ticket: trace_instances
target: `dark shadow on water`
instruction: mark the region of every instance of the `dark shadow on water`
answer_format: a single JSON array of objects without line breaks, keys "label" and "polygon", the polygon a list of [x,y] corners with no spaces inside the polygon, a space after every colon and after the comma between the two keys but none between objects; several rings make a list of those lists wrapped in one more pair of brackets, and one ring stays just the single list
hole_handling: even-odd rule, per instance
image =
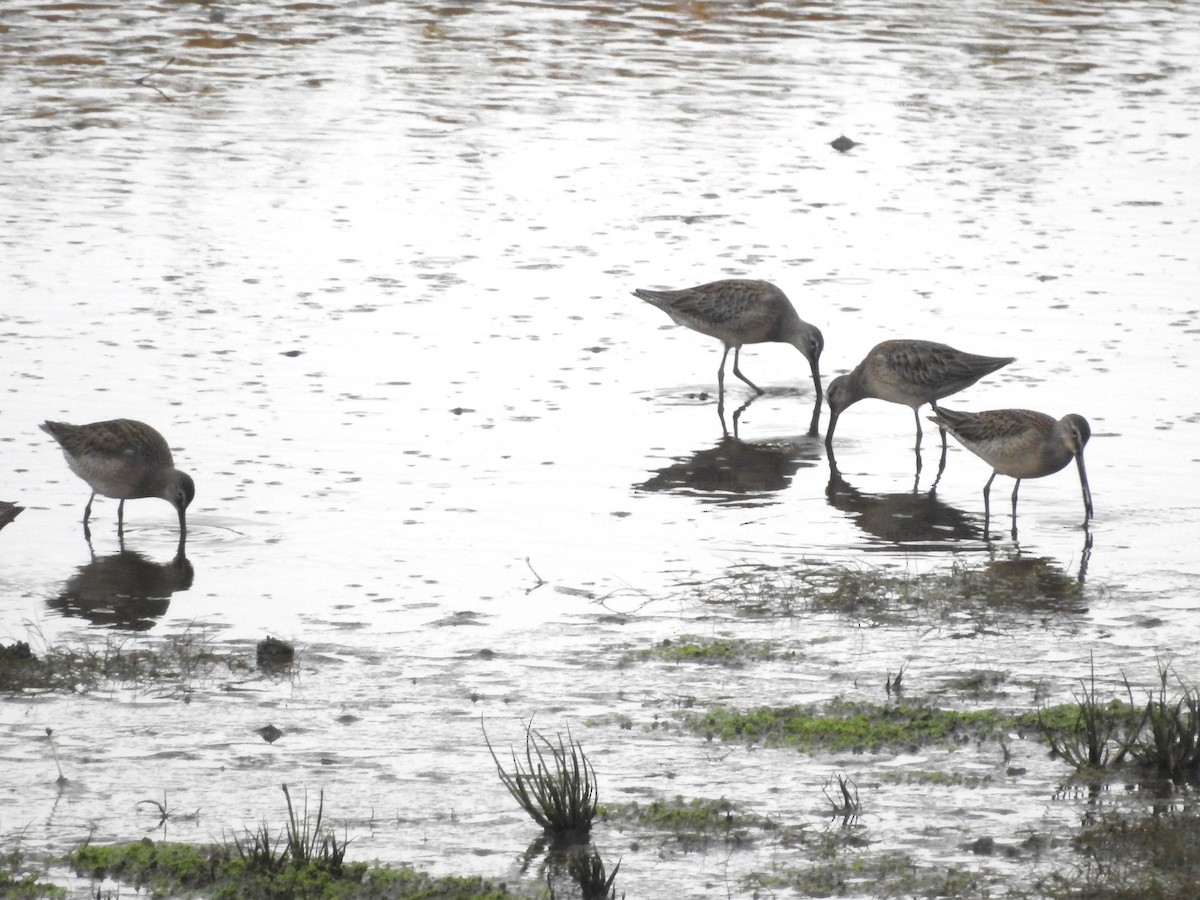
[{"label": "dark shadow on water", "polygon": [[877,549],[892,549],[891,545],[902,544],[907,549],[918,551],[946,550],[946,543],[960,543],[984,540],[984,532],[969,514],[938,499],[934,487],[925,492],[909,491],[876,494],[860,491],[847,482],[835,466],[831,464],[826,496],[831,506],[847,514],[858,527],[890,546]]},{"label": "dark shadow on water", "polygon": [[166,613],[173,593],[189,590],[194,580],[194,567],[181,551],[168,563],[158,563],[135,551],[123,549],[117,553],[93,558],[68,579],[58,596],[47,601],[48,607],[68,616],[78,616],[98,625],[143,632],[153,627],[156,619]]},{"label": "dark shadow on water", "polygon": [[633,485],[636,490],[652,492],[672,492],[698,497],[706,501],[725,504],[755,506],[772,494],[787,489],[798,469],[815,467],[820,455],[821,445],[818,439],[804,438],[748,442],[727,434],[713,447],[700,450],[659,470],[647,481]]}]

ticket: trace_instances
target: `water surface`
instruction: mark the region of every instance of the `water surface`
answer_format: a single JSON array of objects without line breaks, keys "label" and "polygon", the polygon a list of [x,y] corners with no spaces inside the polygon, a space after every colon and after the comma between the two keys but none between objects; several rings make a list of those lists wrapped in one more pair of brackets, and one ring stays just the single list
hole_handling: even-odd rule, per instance
[{"label": "water surface", "polygon": [[[1063,860],[980,858],[961,847],[983,834],[1014,845],[1029,831],[1070,834],[1086,799],[1055,791],[1068,773],[1034,742],[1012,742],[1023,777],[1008,777],[998,746],[841,760],[711,744],[667,726],[681,708],[880,696],[886,676],[904,664],[910,695],[964,703],[946,684],[966,672],[1003,672],[1000,706],[1065,700],[1094,660],[1101,679],[1152,684],[1159,657],[1196,670],[1197,537],[1196,277],[1200,14],[1187,4],[1058,2],[1004,4],[562,3],[274,5],[19,3],[0,12],[0,336],[4,349],[1,497],[29,508],[0,534],[0,639],[162,641],[190,634],[247,651],[267,632],[298,643],[299,674],[5,700],[1,830],[37,852],[64,853],[81,840],[133,840],[156,828],[139,801],[163,796],[200,816],[170,824],[170,839],[208,841],[281,810],[280,782],[325,791],[327,808],[348,823],[355,857],[520,880],[519,855],[537,834],[495,780],[480,724],[504,747],[531,717],[548,730],[570,726],[593,757],[605,801],[725,796],[787,823],[824,827],[822,785],[838,770],[861,784],[870,839],[929,861],[1025,880]],[[937,436],[930,428],[917,477],[908,409],[866,400],[841,417],[833,483],[821,439],[806,436],[813,398],[805,361],[783,344],[746,348],[742,369],[767,391],[722,428],[714,396],[720,348],[630,296],[635,287],[674,287],[734,276],[772,279],[824,333],[827,382],[886,337],[923,337],[1018,360],[956,398],[951,408],[1022,407],[1088,416],[1094,432],[1086,453],[1097,513],[1086,561],[1075,470],[1022,485],[1019,544],[1002,521],[982,533],[984,464],[954,444],[935,490]],[[806,612],[750,615],[689,585],[796,576],[829,563],[917,575],[968,566],[1041,589],[1026,605],[941,609],[894,622]],[[78,526],[87,491],[36,424],[119,417],[154,423],[197,482],[184,569],[174,563],[175,515],[161,501],[130,501],[124,550],[115,536],[115,501],[96,500],[92,556]],[[748,873],[805,865],[803,850],[773,845],[673,854],[659,837],[599,827],[594,838],[630,895],[710,896],[713,882],[738,896]],[[620,662],[625,652],[687,633],[767,641],[793,655],[742,669]],[[987,775],[987,788],[938,790],[883,773],[934,769]],[[142,587],[108,602],[85,590],[108,577]],[[52,727],[70,784],[60,792],[44,735]],[[1080,580],[1079,600],[1047,607],[1042,598]],[[752,397],[732,376],[725,417]],[[842,155],[828,145],[843,132],[862,144]],[[998,478],[992,504],[1004,511],[1011,483]],[[270,722],[285,736],[269,745],[256,731]]]}]

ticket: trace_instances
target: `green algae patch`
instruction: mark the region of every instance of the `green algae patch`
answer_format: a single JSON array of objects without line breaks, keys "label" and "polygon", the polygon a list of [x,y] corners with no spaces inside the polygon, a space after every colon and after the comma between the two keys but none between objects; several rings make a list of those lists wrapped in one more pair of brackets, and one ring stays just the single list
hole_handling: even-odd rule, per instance
[{"label": "green algae patch", "polygon": [[8,900],[58,900],[66,897],[66,892],[61,888],[40,882],[35,875],[28,875],[21,877],[4,872],[0,872],[0,896]]},{"label": "green algae patch", "polygon": [[701,713],[683,714],[685,727],[712,740],[732,741],[790,747],[808,752],[871,752],[908,749],[931,745],[952,747],[972,741],[996,737],[1021,727],[1026,718],[1003,714],[994,710],[958,711],[911,703],[887,705],[839,700],[824,704],[781,707],[760,707],[744,711],[720,707]]},{"label": "green algae patch", "polygon": [[104,877],[130,884],[157,897],[203,897],[221,900],[292,898],[303,900],[373,900],[378,897],[405,900],[496,900],[515,896],[505,886],[476,877],[433,877],[409,868],[371,867],[364,863],[344,863],[335,870],[314,860],[306,864],[258,865],[221,845],[193,845],[145,840],[137,843],[102,846],[86,844],[67,858],[81,876]]}]

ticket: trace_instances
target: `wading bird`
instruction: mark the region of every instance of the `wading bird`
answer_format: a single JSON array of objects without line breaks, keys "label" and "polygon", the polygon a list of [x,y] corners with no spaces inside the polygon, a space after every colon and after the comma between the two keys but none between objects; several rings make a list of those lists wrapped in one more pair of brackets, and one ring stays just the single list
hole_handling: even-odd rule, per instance
[{"label": "wading bird", "polygon": [[97,493],[121,500],[118,509],[118,534],[123,534],[123,506],[126,499],[157,497],[170,502],[178,512],[181,546],[186,534],[185,510],[194,497],[195,489],[191,477],[175,468],[171,452],[163,436],[150,426],[134,420],[117,419],[76,426],[65,423],[48,421],[39,426],[59,443],[70,469],[91,487],[92,493],[85,508],[83,520],[85,537],[90,540],[89,519],[93,500]]},{"label": "wading bird", "polygon": [[731,348],[734,352],[733,373],[761,395],[764,391],[742,373],[739,366],[740,350],[743,345],[767,342],[787,343],[797,348],[809,363],[816,396],[816,406],[810,433],[815,434],[822,400],[819,360],[824,344],[822,333],[817,327],[802,320],[783,291],[769,282],[757,280],[727,279],[678,290],[635,290],[634,295],[667,313],[674,322],[722,341],[724,350],[718,372],[719,406],[723,406],[725,362]]},{"label": "wading bird", "polygon": [[[850,373],[837,377],[830,383],[827,398],[830,411],[830,420],[825,441],[830,450],[839,416],[850,406],[863,399],[872,398],[912,407],[916,426],[916,447],[920,447],[922,432],[918,407],[928,402],[937,411],[936,401],[969,387],[981,378],[1014,361],[1012,357],[998,358],[966,353],[944,344],[930,341],[901,339],[884,341],[876,345]],[[945,429],[942,433],[943,451],[946,445]]]},{"label": "wading bird", "polygon": [[1092,500],[1084,463],[1083,450],[1091,435],[1089,423],[1082,415],[1070,414],[1057,420],[1044,413],[1021,409],[1002,409],[974,413],[953,411],[942,407],[929,419],[949,432],[969,450],[993,467],[993,472],[984,487],[985,525],[990,516],[990,488],[997,473],[1017,479],[1012,495],[1012,538],[1017,539],[1016,512],[1019,487],[1022,479],[1043,477],[1061,471],[1074,458],[1078,468],[1085,509],[1084,528],[1093,516]]}]

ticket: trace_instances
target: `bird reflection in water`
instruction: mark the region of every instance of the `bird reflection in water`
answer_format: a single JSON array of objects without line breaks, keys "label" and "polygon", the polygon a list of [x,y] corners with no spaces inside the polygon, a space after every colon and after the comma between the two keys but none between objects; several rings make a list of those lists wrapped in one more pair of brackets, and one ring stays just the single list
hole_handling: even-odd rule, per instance
[{"label": "bird reflection in water", "polygon": [[1014,545],[1003,551],[993,551],[989,560],[979,572],[978,595],[992,608],[1005,606],[1030,611],[1079,613],[1088,611],[1083,590],[1091,548],[1090,536],[1085,540],[1078,570],[1071,573],[1057,561],[1048,557],[1029,555]]},{"label": "bird reflection in water", "polygon": [[888,544],[903,544],[909,550],[924,550],[943,549],[947,541],[956,543],[983,540],[984,533],[974,522],[972,516],[936,498],[936,484],[926,492],[912,491],[876,494],[860,491],[846,481],[830,456],[830,479],[826,488],[826,497],[831,506],[848,514],[860,529]]},{"label": "bird reflection in water", "polygon": [[799,469],[815,466],[820,456],[820,442],[801,439],[784,439],[750,442],[726,433],[715,446],[697,451],[687,458],[678,458],[674,463],[658,470],[651,478],[635,487],[644,491],[664,491],[695,495],[717,502],[752,505],[765,495],[784,490]]},{"label": "bird reflection in water", "polygon": [[70,616],[85,618],[94,624],[135,631],[149,630],[167,610],[173,593],[191,589],[194,577],[193,566],[183,553],[181,543],[179,551],[169,563],[158,563],[135,551],[122,548],[118,553],[93,558],[69,578],[58,596],[48,601],[48,606]]},{"label": "bird reflection in water", "polygon": [[[731,432],[728,426],[724,411],[723,403],[718,404],[717,411],[723,434],[727,437],[731,435],[735,438],[739,437],[740,418],[745,411],[757,398],[757,395],[751,397],[734,411],[731,418],[733,427]],[[810,437],[817,436],[821,410],[821,398],[818,396],[814,405],[808,433]]]}]

